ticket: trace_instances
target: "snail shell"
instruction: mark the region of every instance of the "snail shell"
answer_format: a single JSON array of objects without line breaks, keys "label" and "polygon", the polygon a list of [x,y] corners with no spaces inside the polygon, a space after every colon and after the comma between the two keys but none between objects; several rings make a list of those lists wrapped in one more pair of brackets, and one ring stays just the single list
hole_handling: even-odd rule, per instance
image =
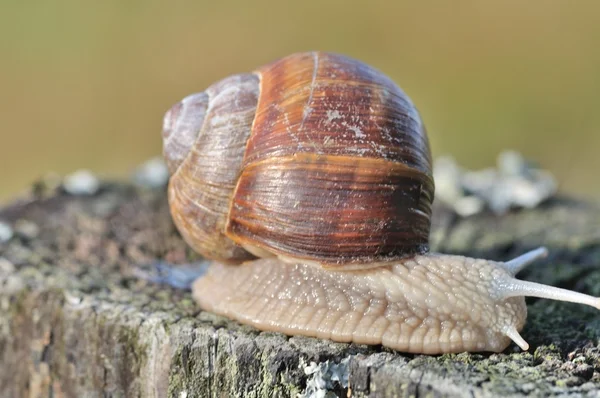
[{"label": "snail shell", "polygon": [[427,251],[433,190],[429,144],[418,112],[408,97],[385,75],[361,62],[339,55],[315,52],[291,55],[259,69],[254,73],[231,76],[211,86],[204,92],[190,96],[174,106],[165,117],[164,136],[164,154],[172,174],[169,189],[169,198],[175,222],[186,240],[194,249],[209,258],[232,262],[252,259],[252,254],[264,257],[271,253],[282,257],[312,261],[328,266],[361,265],[387,262]]},{"label": "snail shell", "polygon": [[515,274],[533,261],[548,254],[545,248],[536,249],[506,263],[427,252],[433,187],[429,146],[423,123],[410,99],[386,76],[363,63],[340,55],[316,52],[290,55],[252,73],[233,75],[209,87],[206,91],[186,97],[167,112],[163,127],[164,153],[171,175],[168,192],[173,220],[189,246],[213,261],[206,272],[193,283],[193,295],[200,307],[266,330],[369,344],[382,344],[403,352],[427,353],[504,350],[512,340],[524,350],[529,346],[519,334],[526,320],[525,295],[575,302],[600,308],[600,298],[516,279]]}]

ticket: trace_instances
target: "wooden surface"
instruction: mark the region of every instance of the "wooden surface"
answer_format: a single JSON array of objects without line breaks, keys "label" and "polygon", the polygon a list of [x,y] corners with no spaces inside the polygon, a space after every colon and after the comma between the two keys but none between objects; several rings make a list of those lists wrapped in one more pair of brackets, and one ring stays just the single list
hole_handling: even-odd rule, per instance
[{"label": "wooden surface", "polygon": [[[188,292],[146,282],[137,276],[158,258],[179,264],[196,258],[179,238],[168,214],[165,191],[141,190],[128,185],[105,184],[98,194],[81,198],[37,187],[38,198],[29,198],[0,209],[0,220],[11,225],[16,234],[10,241],[0,244],[0,397],[202,397],[243,396],[254,397],[339,396],[477,396],[600,396],[600,312],[588,307],[544,300],[528,300],[530,315],[522,336],[532,345],[527,353],[512,344],[503,354],[406,355],[377,347],[342,344],[321,340],[264,333],[197,309]],[[519,276],[600,296],[600,211],[596,207],[567,200],[556,200],[535,210],[514,212],[505,216],[481,215],[461,220],[436,207],[432,243],[435,250],[505,260],[543,244],[552,251],[547,261],[540,262]]]}]

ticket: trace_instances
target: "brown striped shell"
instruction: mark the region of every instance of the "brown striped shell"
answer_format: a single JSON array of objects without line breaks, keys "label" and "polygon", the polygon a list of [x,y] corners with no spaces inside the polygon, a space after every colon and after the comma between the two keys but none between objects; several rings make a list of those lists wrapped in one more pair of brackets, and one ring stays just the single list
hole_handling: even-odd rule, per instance
[{"label": "brown striped shell", "polygon": [[427,251],[433,190],[428,139],[418,112],[410,100],[397,85],[379,71],[359,61],[337,54],[314,52],[295,54],[266,65],[253,73],[234,75],[212,85],[204,92],[188,96],[169,110],[165,116],[163,129],[164,155],[170,170],[169,199],[174,221],[185,240],[198,252],[209,258],[230,262],[240,262],[259,256],[277,255],[281,258],[314,262],[327,266],[353,265],[359,267],[390,261]]}]

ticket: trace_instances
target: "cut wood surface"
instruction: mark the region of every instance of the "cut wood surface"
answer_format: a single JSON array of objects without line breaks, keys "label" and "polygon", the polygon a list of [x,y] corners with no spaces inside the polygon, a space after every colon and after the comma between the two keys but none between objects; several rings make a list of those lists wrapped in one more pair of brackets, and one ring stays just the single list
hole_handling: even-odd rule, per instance
[{"label": "cut wood surface", "polygon": [[[580,305],[528,299],[529,319],[521,335],[532,345],[527,353],[512,345],[501,354],[471,353],[434,356],[401,354],[378,346],[372,347],[264,332],[197,309],[189,292],[147,282],[138,276],[158,259],[179,264],[198,259],[182,241],[171,222],[164,190],[147,190],[124,184],[105,183],[99,192],[90,196],[71,196],[59,190],[47,192],[38,187],[35,197],[23,199],[0,210],[0,220],[11,227],[15,236],[0,245],[0,397],[226,397],[369,396],[373,397],[416,396],[496,397],[501,396],[600,396],[600,311]],[[550,256],[522,273],[519,277],[600,296],[600,210],[595,206],[565,199],[556,199],[533,210],[514,211],[502,216],[483,214],[461,219],[436,206],[431,240],[433,250],[506,260],[543,244],[549,248]]]}]

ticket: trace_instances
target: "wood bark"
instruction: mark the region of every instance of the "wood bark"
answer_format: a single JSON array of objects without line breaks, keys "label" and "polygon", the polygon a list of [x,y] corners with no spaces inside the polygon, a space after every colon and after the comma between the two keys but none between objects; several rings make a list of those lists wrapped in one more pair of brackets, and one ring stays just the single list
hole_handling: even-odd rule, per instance
[{"label": "wood bark", "polygon": [[[178,235],[169,216],[165,190],[147,190],[124,184],[107,183],[93,196],[72,196],[60,191],[37,189],[35,196],[25,198],[0,210],[0,220],[11,226],[16,233],[7,243],[0,243],[0,397],[267,397],[330,396],[383,397],[406,396],[496,397],[501,396],[600,396],[600,311],[579,305],[528,299],[529,318],[522,335],[532,346],[527,353],[512,345],[500,354],[407,355],[382,348],[266,333],[196,309],[189,292],[151,283],[140,277],[158,258],[173,263],[183,263],[197,259]],[[461,219],[436,205],[431,239],[433,250],[505,260],[544,244],[552,254],[519,277],[600,296],[600,210],[595,206],[565,199],[555,199],[535,209],[510,212],[502,216],[486,214]]]}]

